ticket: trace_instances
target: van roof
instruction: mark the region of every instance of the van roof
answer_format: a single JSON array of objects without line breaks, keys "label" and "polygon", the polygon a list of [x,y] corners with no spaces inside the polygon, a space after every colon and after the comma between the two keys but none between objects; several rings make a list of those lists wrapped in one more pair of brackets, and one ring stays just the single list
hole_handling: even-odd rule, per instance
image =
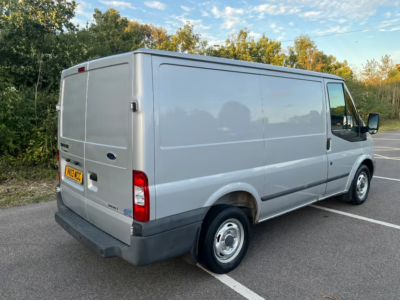
[{"label": "van roof", "polygon": [[278,66],[267,64],[251,62],[237,60],[224,58],[182,53],[168,51],[149,49],[144,48],[140,48],[133,52],[133,54],[140,53],[145,53],[153,55],[172,57],[191,60],[210,62],[214,63],[254,68],[262,69],[280,72],[299,74],[303,75],[341,80],[344,79],[338,76],[325,73],[304,70],[292,68]]}]

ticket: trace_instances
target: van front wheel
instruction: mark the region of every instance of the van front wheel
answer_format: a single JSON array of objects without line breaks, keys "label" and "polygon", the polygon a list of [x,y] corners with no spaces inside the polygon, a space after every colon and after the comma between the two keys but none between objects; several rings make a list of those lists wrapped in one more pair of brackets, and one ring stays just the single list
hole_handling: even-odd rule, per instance
[{"label": "van front wheel", "polygon": [[199,260],[202,265],[211,271],[215,273],[221,274],[230,272],[240,264],[246,253],[249,243],[250,223],[245,213],[240,208],[228,206],[216,206],[205,219],[200,237],[199,250]]},{"label": "van front wheel", "polygon": [[357,171],[353,180],[350,190],[345,194],[341,196],[341,200],[355,205],[359,205],[364,203],[367,200],[370,187],[370,183],[371,177],[368,167],[362,164]]}]

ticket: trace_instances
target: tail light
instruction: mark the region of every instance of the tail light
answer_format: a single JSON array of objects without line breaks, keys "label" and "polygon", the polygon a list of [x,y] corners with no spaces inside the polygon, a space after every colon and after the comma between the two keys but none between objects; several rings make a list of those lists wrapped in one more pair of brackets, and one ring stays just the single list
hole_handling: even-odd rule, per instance
[{"label": "tail light", "polygon": [[58,166],[58,177],[59,183],[61,182],[60,167],[60,159],[59,150],[57,150],[57,154]]},{"label": "tail light", "polygon": [[150,201],[148,185],[148,180],[146,174],[142,172],[138,171],[133,171],[133,208],[134,212],[133,216],[135,220],[143,222],[149,221],[150,217]]}]

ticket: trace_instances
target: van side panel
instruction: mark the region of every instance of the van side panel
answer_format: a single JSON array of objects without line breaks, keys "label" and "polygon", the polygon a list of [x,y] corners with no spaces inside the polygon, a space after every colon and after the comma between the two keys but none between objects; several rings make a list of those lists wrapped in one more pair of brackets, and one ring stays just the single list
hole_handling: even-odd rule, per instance
[{"label": "van side panel", "polygon": [[262,207],[261,218],[268,218],[314,201],[324,196],[326,187],[327,171],[326,144],[326,122],[323,90],[321,81],[304,77],[300,79],[280,74],[261,75],[261,86],[265,116],[264,126],[266,155],[265,163],[266,167],[265,174],[265,193],[262,198]]},{"label": "van side panel", "polygon": [[262,194],[264,182],[263,169],[264,152],[263,137],[263,118],[258,74],[243,73],[234,68],[222,70],[214,65],[159,57],[153,57],[153,70],[155,95],[156,127],[155,154],[156,172],[155,176],[157,204],[157,218],[163,217],[203,207],[209,198],[222,187],[233,183],[242,182],[253,186],[258,193]]}]

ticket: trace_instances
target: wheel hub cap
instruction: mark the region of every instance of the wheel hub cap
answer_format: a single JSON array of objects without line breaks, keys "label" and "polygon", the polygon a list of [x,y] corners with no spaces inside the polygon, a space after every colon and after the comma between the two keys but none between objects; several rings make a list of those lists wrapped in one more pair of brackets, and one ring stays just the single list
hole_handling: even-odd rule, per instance
[{"label": "wheel hub cap", "polygon": [[236,219],[229,219],[224,222],[219,228],[215,234],[213,248],[214,246],[214,254],[218,261],[225,263],[229,262],[236,258],[242,248],[244,241],[244,232],[242,224]]},{"label": "wheel hub cap", "polygon": [[363,172],[361,173],[360,173],[357,179],[357,184],[356,188],[357,192],[357,196],[361,199],[363,199],[365,196],[368,190],[368,179],[367,175]]},{"label": "wheel hub cap", "polygon": [[233,247],[234,243],[234,237],[230,235],[228,235],[225,240],[225,245],[228,247]]}]

